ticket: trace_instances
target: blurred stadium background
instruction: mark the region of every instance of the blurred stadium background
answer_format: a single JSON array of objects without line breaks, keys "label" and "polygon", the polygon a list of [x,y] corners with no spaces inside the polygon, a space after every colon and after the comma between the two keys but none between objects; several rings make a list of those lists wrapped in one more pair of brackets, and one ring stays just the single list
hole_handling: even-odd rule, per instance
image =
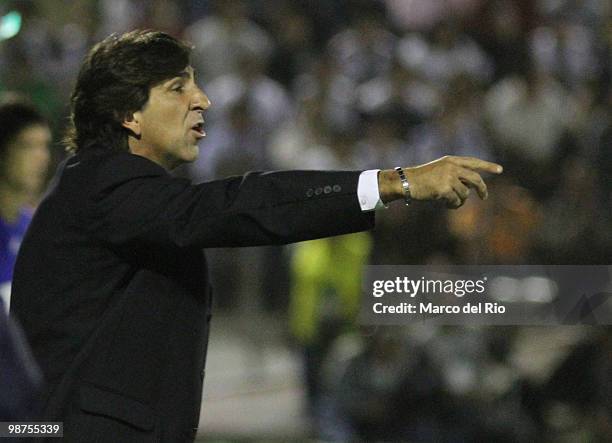
[{"label": "blurred stadium background", "polygon": [[473,155],[504,164],[506,173],[490,182],[490,199],[484,204],[472,199],[459,211],[445,211],[432,205],[394,206],[379,214],[375,232],[290,246],[209,251],[216,291],[216,302],[199,439],[203,441],[398,441],[577,442],[612,441],[612,336],[610,326],[540,327],[436,327],[423,325],[367,330],[355,324],[361,267],[365,264],[610,264],[612,252],[612,92],[612,3],[607,0],[181,0],[0,0],[0,93],[22,93],[40,107],[53,124],[55,165],[66,155],[60,143],[67,116],[69,96],[81,59],[91,45],[108,34],[139,28],[159,28],[195,44],[193,63],[201,86],[212,100],[198,162],[177,172],[198,181],[261,169],[365,169],[425,162],[446,154]]}]

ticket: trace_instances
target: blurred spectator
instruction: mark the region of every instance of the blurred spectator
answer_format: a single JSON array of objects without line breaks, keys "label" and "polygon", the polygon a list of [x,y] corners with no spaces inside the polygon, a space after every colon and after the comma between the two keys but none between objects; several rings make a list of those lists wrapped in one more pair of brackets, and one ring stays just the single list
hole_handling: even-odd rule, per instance
[{"label": "blurred spectator", "polygon": [[50,160],[49,146],[51,139],[51,134],[46,121],[30,104],[17,100],[10,100],[0,105],[0,288],[5,307],[9,307],[10,289],[14,265],[21,241],[31,220],[33,210],[32,205],[36,202],[46,177]]},{"label": "blurred spectator", "polygon": [[572,113],[572,99],[562,85],[545,73],[530,65],[523,76],[514,76],[503,79],[491,87],[484,100],[484,112],[492,135],[503,163],[519,178],[519,183],[541,194],[548,194],[552,186],[551,181],[555,179],[554,165],[558,162],[561,142],[569,130]]},{"label": "blurred spectator", "polygon": [[555,369],[551,376],[542,389],[540,401],[543,417],[552,439],[562,441],[583,441],[604,442],[609,441],[612,434],[612,335],[609,329],[592,329],[587,337],[579,342]]},{"label": "blurred spectator", "polygon": [[383,18],[383,11],[377,2],[370,2],[368,7],[357,8],[352,11],[353,16],[349,27],[335,35],[330,41],[328,49],[332,58],[337,61],[341,73],[355,81],[360,82],[370,79],[385,72],[389,69],[394,50],[396,37],[384,27]]},{"label": "blurred spectator", "polygon": [[358,89],[357,106],[366,116],[373,113],[393,113],[394,122],[401,134],[397,133],[403,138],[411,127],[416,124],[421,123],[439,109],[442,91],[433,84],[416,70],[405,66],[403,60],[396,57],[389,72],[362,84]]},{"label": "blurred spectator", "polygon": [[588,27],[572,22],[570,17],[562,15],[559,19],[552,21],[550,27],[545,26],[536,28],[531,34],[531,49],[537,68],[554,76],[568,86],[572,88],[584,81],[592,80],[598,77],[602,68],[597,55],[595,28]]},{"label": "blurred spectator", "polygon": [[[562,163],[560,172],[561,182],[556,191],[546,204],[543,211],[544,217],[539,234],[539,247],[543,258],[555,263],[572,264],[600,264],[609,262],[611,246],[610,234],[612,230],[612,221],[609,208],[601,204],[605,201],[597,186],[599,179],[597,172],[590,168],[585,159],[577,157],[569,157]],[[571,217],[566,216],[571,213]]]},{"label": "blurred spectator", "polygon": [[484,3],[481,14],[474,19],[476,25],[474,31],[476,38],[493,62],[493,80],[497,81],[506,77],[518,74],[522,68],[522,63],[517,62],[524,60],[528,57],[528,43],[527,35],[528,25],[524,11],[521,7],[527,2],[517,2],[513,0],[492,0]]},{"label": "blurred spectator", "polygon": [[420,71],[427,79],[442,87],[451,79],[460,75],[465,74],[482,81],[489,79],[492,73],[491,65],[486,54],[473,39],[462,33],[458,23],[452,22],[445,22],[440,24],[433,30],[430,42],[415,34],[410,34],[403,38],[398,49],[398,53],[405,66]]},{"label": "blurred spectator", "polygon": [[[185,32],[185,38],[195,45],[193,57],[193,63],[200,76],[208,82],[223,74],[229,74],[238,70],[238,62],[245,54],[257,59],[266,59],[271,55],[272,47],[272,42],[268,33],[251,20],[248,15],[248,3],[243,0],[212,0],[213,13],[193,23]],[[215,100],[211,97],[213,105]]]},{"label": "blurred spectator", "polygon": [[149,15],[149,20],[139,27],[157,29],[178,36],[184,27],[184,23],[181,13],[181,6],[185,3],[181,0],[151,0],[150,5],[151,11]]},{"label": "blurred spectator", "polygon": [[304,370],[307,399],[307,411],[317,426],[323,415],[322,367],[334,340],[342,333],[354,329],[361,296],[361,273],[369,255],[371,240],[368,233],[360,233],[333,238],[311,241],[295,245],[292,260],[292,283],[289,312],[290,329],[298,342],[303,348],[304,356]]},{"label": "blurred spectator", "polygon": [[136,0],[102,0],[99,2],[100,16],[100,23],[98,31],[101,38],[112,33],[121,33],[127,30],[135,28],[144,21],[145,17],[146,9],[141,7],[138,3],[143,3]]},{"label": "blurred spectator", "polygon": [[7,89],[17,91],[30,97],[46,115],[63,114],[67,109],[67,99],[79,66],[90,43],[88,29],[95,29],[92,4],[89,0],[79,0],[60,5],[56,1],[18,2],[18,9],[23,14],[22,29],[5,48],[5,60],[0,65]]},{"label": "blurred spectator", "polygon": [[272,34],[276,41],[276,46],[270,61],[270,75],[286,88],[291,87],[294,78],[304,71],[314,58],[315,50],[315,39],[312,20],[304,11],[293,3],[286,4],[284,3],[279,6],[275,4],[270,10]]},{"label": "blurred spectator", "polygon": [[295,95],[300,99],[314,99],[317,106],[321,107],[321,114],[324,132],[333,129],[339,130],[346,130],[357,127],[359,123],[359,114],[356,108],[357,98],[357,90],[359,83],[342,73],[342,69],[338,62],[330,56],[325,56],[313,63],[305,73],[297,78],[293,87]]},{"label": "blurred spectator", "polygon": [[336,155],[339,151],[334,152],[333,137],[342,144],[350,133],[355,140],[362,134],[358,125],[359,113],[355,107],[356,93],[356,84],[347,77],[340,74],[334,61],[328,58],[324,58],[310,66],[309,71],[298,78],[294,86],[297,103],[295,112],[273,133],[268,150],[273,165],[278,168],[323,169],[331,168],[342,169],[357,168],[356,158],[350,148],[339,159]]},{"label": "blurred spectator", "polygon": [[404,134],[405,130],[399,123],[403,118],[401,109],[391,109],[386,112],[378,112],[367,115],[362,119],[364,128],[362,139],[355,145],[356,155],[359,159],[359,168],[368,169],[379,167],[383,164],[410,164],[409,154],[410,152],[405,142],[405,138]]},{"label": "blurred spectator", "polygon": [[487,3],[480,0],[430,0],[426,1],[414,0],[385,0],[390,21],[398,26],[400,29],[408,31],[426,31],[443,21],[449,18],[455,18],[461,16],[468,16],[476,11],[481,3]]},{"label": "blurred spectator", "polygon": [[485,130],[483,118],[480,107],[481,99],[481,93],[474,79],[466,75],[459,75],[448,80],[448,90],[452,92],[443,95],[444,99],[440,111],[427,121],[411,130],[408,137],[408,144],[414,153],[410,160],[417,163],[430,161],[438,155],[472,155],[488,160],[495,159],[488,136]]},{"label": "blurred spectator", "polygon": [[[400,333],[393,328],[379,328],[365,343],[361,351],[347,362],[339,380],[332,384],[331,394],[333,399],[334,411],[339,417],[338,423],[344,423],[344,429],[334,428],[330,425],[325,433],[339,437],[335,441],[411,441],[415,442],[452,441],[445,436],[447,432],[452,432],[457,441],[463,441],[463,436],[459,426],[449,427],[450,398],[442,389],[440,373],[423,350],[409,345]],[[340,430],[344,435],[338,435]]]},{"label": "blurred spectator", "polygon": [[[273,133],[268,148],[268,152],[274,168],[287,169],[326,169],[337,162],[329,146],[328,135],[330,131],[330,124],[326,119],[321,101],[323,97],[319,90],[308,92],[304,91],[297,105],[296,115],[288,120]],[[304,90],[309,87],[305,85]]]}]

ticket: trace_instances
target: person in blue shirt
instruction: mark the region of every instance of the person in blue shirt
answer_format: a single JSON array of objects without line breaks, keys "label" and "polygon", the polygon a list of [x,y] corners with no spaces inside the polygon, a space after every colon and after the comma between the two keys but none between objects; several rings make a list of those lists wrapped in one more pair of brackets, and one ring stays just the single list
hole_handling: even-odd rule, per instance
[{"label": "person in blue shirt", "polygon": [[0,104],[0,294],[7,310],[10,300],[10,292],[13,269],[20,244],[33,214],[32,204],[36,199],[42,188],[49,168],[51,133],[47,121],[33,106],[19,99],[10,99]]}]

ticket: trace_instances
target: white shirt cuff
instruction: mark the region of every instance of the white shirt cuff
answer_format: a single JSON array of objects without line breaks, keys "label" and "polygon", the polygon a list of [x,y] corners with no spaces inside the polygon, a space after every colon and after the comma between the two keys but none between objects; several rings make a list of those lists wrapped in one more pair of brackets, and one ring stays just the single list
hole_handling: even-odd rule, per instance
[{"label": "white shirt cuff", "polygon": [[368,170],[361,173],[359,177],[357,192],[360,206],[363,211],[370,211],[385,208],[387,207],[380,198],[378,183],[378,174],[380,170],[376,169],[377,170]]}]

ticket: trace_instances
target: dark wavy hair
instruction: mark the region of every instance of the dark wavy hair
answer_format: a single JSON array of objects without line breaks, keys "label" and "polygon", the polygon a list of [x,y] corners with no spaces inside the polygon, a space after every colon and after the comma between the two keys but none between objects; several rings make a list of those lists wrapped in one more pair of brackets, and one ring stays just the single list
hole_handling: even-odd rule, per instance
[{"label": "dark wavy hair", "polygon": [[5,158],[7,154],[7,147],[19,134],[23,130],[31,126],[38,125],[48,126],[48,122],[29,101],[20,97],[19,96],[4,98],[0,104],[0,160]]},{"label": "dark wavy hair", "polygon": [[81,152],[96,146],[111,150],[128,150],[128,130],[122,126],[123,120],[132,113],[142,109],[149,97],[150,88],[161,82],[177,75],[189,65],[192,46],[163,32],[148,30],[136,30],[121,35],[113,34],[94,46],[86,57],[81,67],[71,99],[71,114],[65,142],[68,150],[74,152]]}]

